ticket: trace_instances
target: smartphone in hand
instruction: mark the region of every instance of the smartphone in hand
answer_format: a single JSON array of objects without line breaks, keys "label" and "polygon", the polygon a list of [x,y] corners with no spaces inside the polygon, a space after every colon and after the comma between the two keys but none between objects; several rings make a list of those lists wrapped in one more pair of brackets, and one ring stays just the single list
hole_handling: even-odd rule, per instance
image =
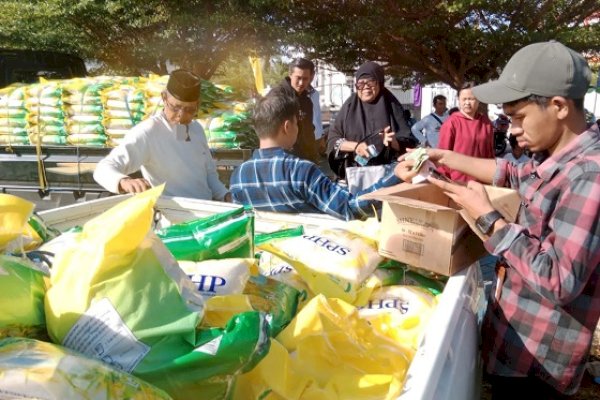
[{"label": "smartphone in hand", "polygon": [[436,179],[444,181],[450,183],[456,183],[449,178],[435,169],[436,168],[429,168],[429,170],[430,176],[431,176]]}]

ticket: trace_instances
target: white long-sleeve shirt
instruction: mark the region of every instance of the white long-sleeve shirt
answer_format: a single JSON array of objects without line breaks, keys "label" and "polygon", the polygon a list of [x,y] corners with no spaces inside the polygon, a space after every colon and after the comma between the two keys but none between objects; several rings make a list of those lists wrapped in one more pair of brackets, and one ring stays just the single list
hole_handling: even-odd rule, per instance
[{"label": "white long-sleeve shirt", "polygon": [[176,138],[175,129],[161,113],[143,121],[131,129],[121,144],[112,150],[109,155],[99,162],[94,173],[94,179],[109,192],[118,193],[119,180],[140,169],[143,176],[153,187],[165,183],[164,195],[187,197],[209,200],[223,200],[227,190],[219,178],[202,126],[195,120],[189,124],[189,142],[182,138]]}]

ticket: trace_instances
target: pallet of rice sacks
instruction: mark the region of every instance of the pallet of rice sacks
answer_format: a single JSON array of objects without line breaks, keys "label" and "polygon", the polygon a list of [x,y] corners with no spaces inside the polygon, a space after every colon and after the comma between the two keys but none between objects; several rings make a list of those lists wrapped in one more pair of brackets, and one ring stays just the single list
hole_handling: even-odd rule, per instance
[{"label": "pallet of rice sacks", "polygon": [[143,120],[145,116],[145,93],[139,80],[125,83],[117,83],[105,89],[101,92],[101,96],[103,108],[103,116],[102,123],[109,140],[109,145],[114,146],[120,144],[129,130]]},{"label": "pallet of rice sacks", "polygon": [[221,111],[214,114],[210,117],[200,120],[205,130],[209,147],[219,149],[254,148],[258,147],[258,139],[251,125],[251,116],[249,103],[233,102],[229,110]]},{"label": "pallet of rice sacks", "polygon": [[66,116],[67,143],[71,145],[88,146],[106,146],[108,138],[104,129],[103,122],[103,106],[100,93],[104,89],[113,85],[114,78],[77,78],[63,82],[63,104]]},{"label": "pallet of rice sacks", "polygon": [[29,139],[27,135],[27,126],[24,89],[23,85],[12,85],[0,90],[0,145],[25,145],[29,144]]},{"label": "pallet of rice sacks", "polygon": [[67,145],[67,137],[62,98],[63,89],[60,81],[48,81],[44,79],[40,79],[40,83],[29,85],[25,87],[25,106],[27,110],[27,128],[30,144],[35,145]]}]

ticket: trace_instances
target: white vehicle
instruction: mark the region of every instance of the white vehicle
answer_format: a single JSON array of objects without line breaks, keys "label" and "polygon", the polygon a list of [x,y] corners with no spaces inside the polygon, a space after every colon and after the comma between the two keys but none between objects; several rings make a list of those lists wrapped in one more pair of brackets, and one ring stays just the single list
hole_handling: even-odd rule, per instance
[{"label": "white vehicle", "polygon": [[[429,323],[429,327],[409,368],[403,392],[398,400],[441,400],[448,399],[467,400],[480,398],[481,378],[481,366],[479,360],[479,322],[483,307],[483,287],[478,264],[476,263],[449,278],[438,305]],[[173,197],[162,197],[157,203],[157,223],[164,226],[233,209],[239,206],[224,203]],[[40,212],[40,214],[46,223],[60,230],[64,230],[83,223],[113,206],[128,196],[124,195],[105,198]],[[268,232],[280,229],[282,225],[291,223],[312,226],[344,227],[345,222],[325,215],[307,214],[285,214],[266,212],[256,212],[255,226],[257,232]]]}]

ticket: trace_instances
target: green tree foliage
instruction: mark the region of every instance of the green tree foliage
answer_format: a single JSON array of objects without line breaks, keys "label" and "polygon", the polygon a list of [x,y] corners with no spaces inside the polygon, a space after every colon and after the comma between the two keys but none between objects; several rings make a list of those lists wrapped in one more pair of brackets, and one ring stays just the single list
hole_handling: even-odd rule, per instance
[{"label": "green tree foliage", "polygon": [[388,64],[387,72],[404,79],[408,82],[416,80],[425,83],[433,81],[445,82],[456,88],[466,80],[485,81],[498,75],[499,69],[518,48],[533,42],[556,39],[579,51],[599,52],[600,48],[600,24],[584,26],[584,19],[600,11],[598,0],[435,0],[404,1],[396,0],[342,0],[338,1],[306,0],[287,2],[273,9],[268,17],[279,27],[289,27],[289,42],[306,50],[310,56],[326,60],[342,70],[351,71],[364,60],[377,60]]},{"label": "green tree foliage", "polygon": [[97,62],[100,72],[128,74],[140,74],[144,72],[164,73],[172,66],[190,69],[204,78],[210,78],[218,67],[229,55],[238,53],[246,55],[251,51],[261,54],[272,53],[277,30],[256,11],[262,12],[262,8],[251,6],[247,1],[223,0],[189,0],[184,2],[173,0],[53,0],[24,2],[18,1],[0,1],[2,12],[0,16],[0,46],[24,49],[68,51]]},{"label": "green tree foliage", "polygon": [[[303,50],[308,57],[323,59],[343,71],[351,71],[364,60],[377,60],[388,64],[387,73],[406,80],[407,86],[415,80],[422,82],[441,81],[456,87],[466,80],[484,81],[497,76],[499,69],[518,48],[536,41],[557,39],[577,50],[599,53],[600,49],[600,24],[584,25],[585,18],[600,10],[597,0],[337,0],[333,1],[313,0],[66,0],[0,0],[0,47],[42,50],[60,50],[76,54],[98,65],[98,72],[128,74],[151,72],[162,74],[174,66],[192,70],[204,78],[210,78],[226,60],[241,60],[239,68],[250,76],[245,60],[249,53],[267,56],[291,50]],[[227,65],[225,69],[236,75],[236,68]]]},{"label": "green tree foliage", "polygon": [[61,13],[53,2],[38,1],[0,0],[0,47],[15,49],[50,50],[60,50],[71,53],[80,54],[84,52],[78,38],[77,30],[62,23]]}]

